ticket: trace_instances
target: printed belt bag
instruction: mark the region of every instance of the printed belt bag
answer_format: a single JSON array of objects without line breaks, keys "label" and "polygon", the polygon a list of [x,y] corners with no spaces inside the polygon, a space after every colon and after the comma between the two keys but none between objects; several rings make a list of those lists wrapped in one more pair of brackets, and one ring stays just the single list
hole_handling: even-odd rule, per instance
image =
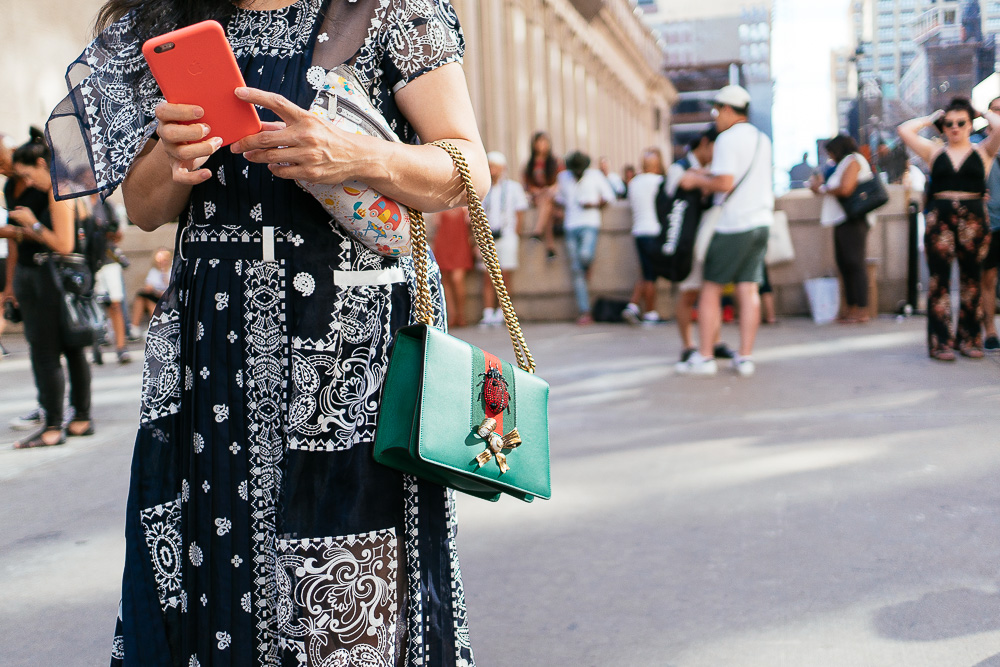
[{"label": "printed belt bag", "polygon": [[389,362],[376,431],[374,455],[377,462],[436,484],[494,501],[504,493],[527,502],[551,497],[548,422],[548,384],[534,373],[535,366],[503,282],[490,227],[461,152],[448,142],[432,143],[450,154],[465,184],[474,234],[498,297],[515,351],[517,366],[432,327],[432,309],[427,275],[428,263],[422,214],[410,210],[412,249],[419,291],[414,307],[418,324],[399,328]]}]

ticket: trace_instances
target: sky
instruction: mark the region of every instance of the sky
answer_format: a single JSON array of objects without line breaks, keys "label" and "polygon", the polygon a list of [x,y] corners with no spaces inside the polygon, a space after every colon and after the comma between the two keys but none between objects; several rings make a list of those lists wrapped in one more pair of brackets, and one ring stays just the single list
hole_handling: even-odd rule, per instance
[{"label": "sky", "polygon": [[829,137],[836,130],[830,78],[830,51],[849,44],[848,0],[774,0],[772,43],[772,75],[775,81],[775,90],[773,111],[774,157],[776,171],[783,172],[800,161],[803,152],[810,152],[810,162],[816,164],[816,139]]}]

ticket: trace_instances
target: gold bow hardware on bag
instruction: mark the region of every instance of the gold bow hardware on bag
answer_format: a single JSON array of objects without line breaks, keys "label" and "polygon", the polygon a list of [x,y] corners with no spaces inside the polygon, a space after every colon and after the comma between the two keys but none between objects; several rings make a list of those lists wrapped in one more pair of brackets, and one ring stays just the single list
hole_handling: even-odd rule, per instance
[{"label": "gold bow hardware on bag", "polygon": [[508,434],[502,435],[496,431],[497,420],[487,417],[477,429],[477,434],[487,441],[487,448],[475,458],[480,468],[495,456],[502,475],[510,470],[506,462],[506,455],[502,453],[502,449],[514,449],[523,443],[516,428],[512,429]]}]

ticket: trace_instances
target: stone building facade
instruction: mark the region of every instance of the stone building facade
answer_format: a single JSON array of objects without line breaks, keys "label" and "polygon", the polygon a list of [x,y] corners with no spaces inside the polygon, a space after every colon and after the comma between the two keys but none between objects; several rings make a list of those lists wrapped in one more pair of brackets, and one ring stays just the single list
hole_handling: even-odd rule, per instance
[{"label": "stone building facade", "polygon": [[531,135],[537,130],[548,130],[559,155],[578,148],[596,157],[606,155],[614,168],[637,162],[644,147],[655,145],[665,149],[670,145],[670,109],[676,100],[676,91],[662,72],[663,58],[661,49],[628,0],[452,0],[465,30],[468,46],[465,65],[474,104],[487,149],[504,151],[512,165],[524,165],[529,155]]}]

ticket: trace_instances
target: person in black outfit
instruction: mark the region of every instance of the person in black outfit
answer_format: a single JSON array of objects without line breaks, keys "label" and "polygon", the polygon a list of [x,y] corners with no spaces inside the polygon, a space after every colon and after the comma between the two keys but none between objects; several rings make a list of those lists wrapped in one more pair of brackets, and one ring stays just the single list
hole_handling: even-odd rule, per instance
[{"label": "person in black outfit", "polygon": [[[17,197],[5,190],[10,222],[20,226],[21,242],[11,245],[10,262],[16,264],[13,279],[13,295],[8,288],[4,294],[5,301],[11,299],[20,307],[40,404],[45,412],[45,424],[40,430],[14,444],[16,449],[62,444],[67,436],[92,435],[93,426],[90,420],[90,371],[83,348],[66,348],[61,341],[59,328],[51,324],[60,320],[60,296],[48,267],[38,262],[47,252],[71,253],[75,244],[73,205],[54,200],[49,168],[50,153],[42,132],[32,127],[30,141],[13,153],[14,172],[27,188]],[[63,431],[63,404],[65,382],[60,356],[66,356],[71,385],[70,400],[75,417]]]},{"label": "person in black outfit", "polygon": [[[956,98],[942,111],[905,122],[897,128],[901,138],[931,169],[927,190],[928,208],[926,217],[925,248],[930,276],[928,288],[928,351],[931,358],[940,361],[955,361],[955,350],[971,360],[984,357],[980,309],[982,263],[990,247],[991,233],[985,202],[987,174],[1000,150],[1000,115],[989,111],[982,112],[991,129],[987,139],[979,144],[971,144],[972,121],[978,114],[966,98]],[[951,327],[950,281],[952,261],[957,261],[959,269],[960,297],[959,318],[953,334]],[[940,146],[919,135],[920,131],[933,125],[944,135],[945,145]]]}]

